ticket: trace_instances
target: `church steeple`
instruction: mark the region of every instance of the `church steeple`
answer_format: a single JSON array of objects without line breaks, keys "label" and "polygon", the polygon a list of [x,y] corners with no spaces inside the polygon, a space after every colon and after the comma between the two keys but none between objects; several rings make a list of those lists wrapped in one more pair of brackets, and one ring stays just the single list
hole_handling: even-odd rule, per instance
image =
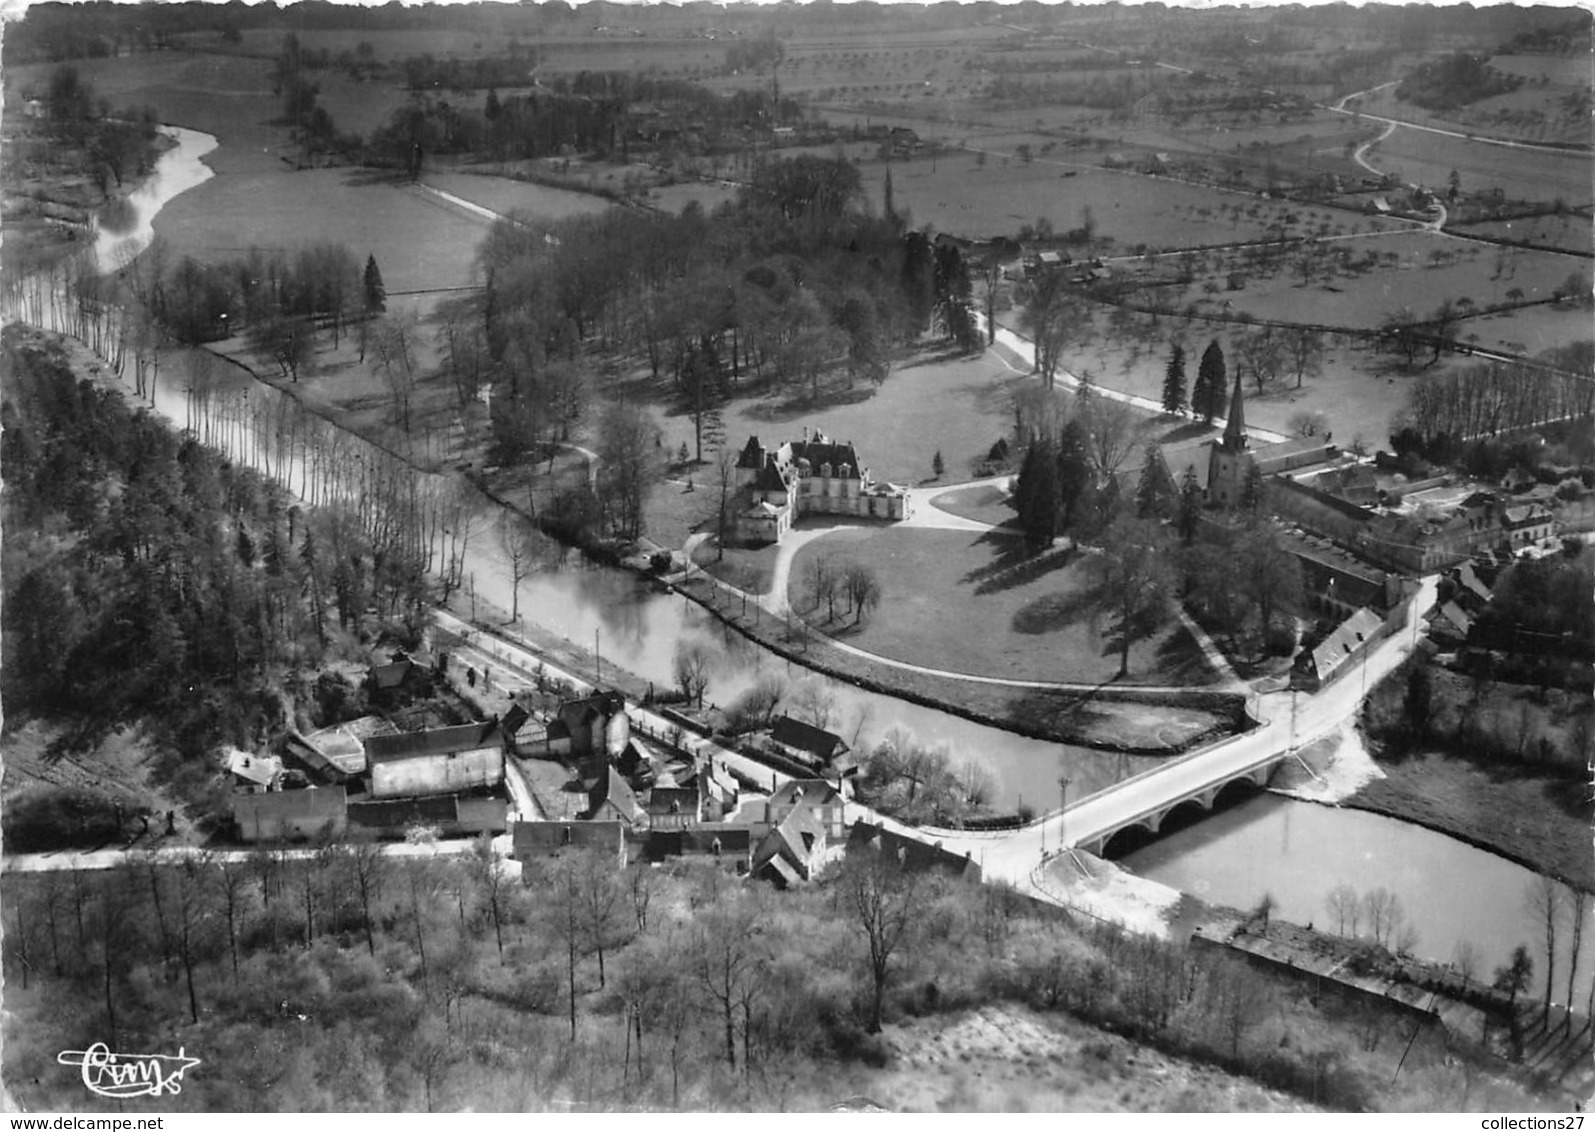
[{"label": "church steeple", "polygon": [[1240,371],[1238,366],[1230,408],[1222,443],[1225,449],[1231,451],[1242,451],[1247,445],[1244,416],[1243,397]]}]

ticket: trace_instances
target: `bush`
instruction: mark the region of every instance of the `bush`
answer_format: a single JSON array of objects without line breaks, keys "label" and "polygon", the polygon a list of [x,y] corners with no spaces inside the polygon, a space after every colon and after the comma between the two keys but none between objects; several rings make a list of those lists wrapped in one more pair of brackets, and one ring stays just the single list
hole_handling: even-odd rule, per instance
[{"label": "bush", "polygon": [[[99,845],[118,837],[117,800],[85,789],[49,787],[32,790],[17,797],[6,807],[4,819],[4,843],[7,850],[14,852],[36,852]],[[123,806],[123,819],[137,817],[133,807]]]}]

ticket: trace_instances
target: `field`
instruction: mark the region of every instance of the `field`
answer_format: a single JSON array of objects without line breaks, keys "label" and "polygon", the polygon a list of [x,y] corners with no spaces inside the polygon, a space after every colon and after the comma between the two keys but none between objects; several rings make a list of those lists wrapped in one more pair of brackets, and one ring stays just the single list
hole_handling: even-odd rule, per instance
[{"label": "field", "polygon": [[[849,527],[826,535],[800,548],[792,564],[790,600],[815,626],[861,649],[904,662],[977,675],[1060,682],[1107,683],[1116,677],[1119,658],[1098,622],[1084,561],[1077,557],[1028,581],[1001,576],[1001,570],[1026,560],[1017,536],[902,528]],[[807,563],[823,555],[855,560],[874,570],[884,589],[880,606],[856,628],[839,603],[837,622],[827,623],[825,607],[813,611],[802,584]],[[1177,623],[1131,649],[1130,684],[1179,683],[1192,686],[1213,680],[1200,655],[1168,644],[1179,629]]]},{"label": "field", "polygon": [[1396,172],[1403,181],[1440,189],[1447,184],[1451,170],[1457,170],[1463,193],[1479,192],[1498,187],[1511,199],[1548,202],[1561,198],[1571,207],[1587,206],[1593,198],[1589,155],[1507,147],[1410,129],[1400,129],[1370,153],[1370,159],[1379,169]]},{"label": "field", "polygon": [[1366,113],[1382,115],[1410,122],[1479,133],[1512,140],[1590,145],[1591,139],[1588,94],[1591,85],[1588,60],[1572,56],[1494,56],[1488,64],[1497,71],[1524,76],[1525,82],[1516,90],[1482,99],[1442,115],[1398,98],[1393,87],[1364,97],[1361,108]]},{"label": "field", "polygon": [[1459,229],[1464,234],[1514,240],[1588,254],[1595,249],[1595,233],[1589,215],[1574,213],[1552,214],[1509,220],[1469,224]]},{"label": "field", "polygon": [[[1366,273],[1302,287],[1289,268],[1273,278],[1258,278],[1251,272],[1246,286],[1237,291],[1226,290],[1213,301],[1263,320],[1306,322],[1353,328],[1375,328],[1389,314],[1407,305],[1421,318],[1444,302],[1465,300],[1479,308],[1509,301],[1510,293],[1519,290],[1523,299],[1548,298],[1582,263],[1567,256],[1521,249],[1503,251],[1499,247],[1461,241],[1436,233],[1387,234],[1376,239],[1346,241],[1357,261],[1376,251],[1384,264]],[[1164,287],[1159,294],[1178,307],[1204,298],[1200,283],[1183,293]]]},{"label": "field", "polygon": [[463,172],[428,171],[421,176],[424,183],[501,214],[517,210],[548,220],[562,220],[573,216],[598,214],[612,207],[606,199],[589,194],[502,177]]},{"label": "field", "polygon": [[276,170],[216,177],[171,202],[155,220],[156,233],[166,239],[174,256],[189,255],[212,263],[243,255],[252,247],[292,247],[319,241],[344,243],[362,263],[368,255],[375,255],[389,292],[463,286],[471,282],[477,249],[486,232],[486,223],[411,186],[377,182],[348,169],[291,170],[285,167]]}]

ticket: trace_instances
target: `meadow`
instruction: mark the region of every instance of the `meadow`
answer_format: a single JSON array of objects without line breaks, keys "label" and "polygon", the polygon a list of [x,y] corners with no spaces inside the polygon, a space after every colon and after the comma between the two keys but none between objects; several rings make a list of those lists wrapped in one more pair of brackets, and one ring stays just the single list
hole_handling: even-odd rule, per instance
[{"label": "meadow", "polygon": [[1370,160],[1381,169],[1396,172],[1403,181],[1425,185],[1437,191],[1447,185],[1451,170],[1457,170],[1464,193],[1477,193],[1499,187],[1510,199],[1549,202],[1562,198],[1571,207],[1587,206],[1595,197],[1590,174],[1589,154],[1508,147],[1410,129],[1399,129],[1370,153]]},{"label": "meadow", "polygon": [[1595,249],[1595,234],[1590,215],[1577,213],[1564,213],[1468,224],[1457,229],[1464,234],[1519,241],[1541,246],[1559,248],[1588,255]]}]

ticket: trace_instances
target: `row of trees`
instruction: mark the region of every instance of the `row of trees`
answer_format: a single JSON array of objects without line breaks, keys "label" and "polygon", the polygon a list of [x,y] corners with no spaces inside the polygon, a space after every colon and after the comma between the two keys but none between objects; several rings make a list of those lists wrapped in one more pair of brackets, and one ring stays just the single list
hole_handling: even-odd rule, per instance
[{"label": "row of trees", "polygon": [[1552,372],[1537,366],[1486,363],[1451,372],[1421,376],[1411,387],[1404,408],[1391,423],[1392,435],[1410,432],[1421,448],[1442,459],[1461,441],[1568,419],[1588,418],[1595,410],[1595,382],[1585,373]]},{"label": "row of trees", "polygon": [[816,554],[805,561],[802,582],[813,612],[823,605],[827,608],[827,621],[836,621],[838,601],[845,601],[844,615],[851,615],[855,626],[859,624],[867,614],[879,605],[882,595],[882,587],[876,572],[869,566],[854,560],[832,554]]}]

